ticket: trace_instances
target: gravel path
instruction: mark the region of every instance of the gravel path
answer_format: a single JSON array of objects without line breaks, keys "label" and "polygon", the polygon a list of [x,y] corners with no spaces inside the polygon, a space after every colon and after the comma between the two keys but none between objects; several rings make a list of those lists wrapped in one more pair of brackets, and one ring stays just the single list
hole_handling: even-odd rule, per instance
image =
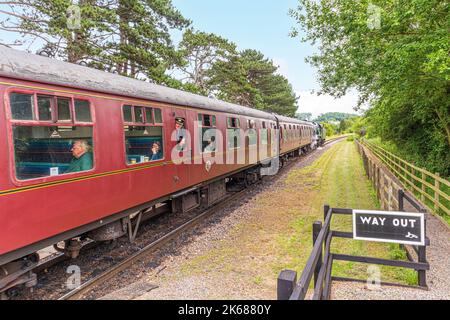
[{"label": "gravel path", "polygon": [[382,286],[378,291],[368,290],[366,284],[351,282],[334,282],[332,289],[331,298],[341,300],[409,300],[450,299],[450,235],[449,228],[434,216],[430,215],[427,221],[427,235],[430,239],[430,245],[427,249],[427,258],[430,265],[430,269],[427,273],[427,282],[430,290],[413,289],[387,286]]},{"label": "gravel path", "polygon": [[[331,298],[341,300],[413,300],[450,299],[450,228],[445,221],[431,214],[428,214],[426,235],[430,240],[430,245],[427,249],[427,259],[430,265],[430,270],[426,272],[427,278],[428,290],[404,288],[391,286],[382,286],[376,290],[369,290],[366,284],[353,282],[334,282],[332,287]],[[412,212],[417,212],[417,210],[405,200],[405,211]],[[386,169],[384,170],[397,184],[401,185],[395,176]],[[417,256],[414,250],[409,247],[408,251],[413,256],[415,261],[417,261]],[[381,161],[376,161],[380,166],[385,168]]]},{"label": "gravel path", "polygon": [[[255,200],[257,196],[284,186],[284,181],[289,171],[287,170],[277,176],[265,178],[262,183],[251,189],[242,202],[233,204],[226,209],[220,211],[171,244],[158,252],[151,262],[142,262],[122,274],[120,281],[115,280],[115,284],[109,284],[94,294],[102,299],[136,299],[140,300],[159,299],[267,299],[276,299],[276,275],[271,284],[261,286],[258,282],[266,280],[258,278],[258,271],[251,268],[251,259],[258,259],[258,263],[265,259],[269,265],[271,261],[271,256],[243,257],[248,265],[248,270],[240,269],[241,264],[237,261],[230,264],[226,262],[217,261],[217,265],[228,272],[219,273],[215,270],[205,270],[201,268],[197,270],[184,270],[187,262],[203,257],[213,250],[218,249],[223,241],[233,241],[233,231],[244,221],[251,224],[253,220],[256,226],[259,217],[254,215]],[[306,167],[311,164],[325,152],[334,143],[332,143],[306,156],[295,164],[291,169]],[[128,292],[135,284],[136,280],[150,285],[148,290],[137,298],[135,293],[125,297],[123,292]],[[242,278],[254,278],[254,283],[249,283]],[[202,267],[202,261],[196,262]],[[130,284],[124,288],[123,283]]]}]

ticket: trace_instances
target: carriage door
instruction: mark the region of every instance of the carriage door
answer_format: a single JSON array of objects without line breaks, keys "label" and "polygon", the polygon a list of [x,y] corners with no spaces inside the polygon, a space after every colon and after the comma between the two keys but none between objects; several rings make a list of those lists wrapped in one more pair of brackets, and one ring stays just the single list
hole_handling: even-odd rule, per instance
[{"label": "carriage door", "polygon": [[190,127],[192,123],[191,119],[188,119],[186,110],[176,108],[172,108],[171,116],[168,126],[170,146],[171,161],[173,164],[172,178],[174,190],[178,191],[184,189],[190,185],[190,177],[189,173],[190,167],[190,162],[192,162],[192,144],[191,129]]}]

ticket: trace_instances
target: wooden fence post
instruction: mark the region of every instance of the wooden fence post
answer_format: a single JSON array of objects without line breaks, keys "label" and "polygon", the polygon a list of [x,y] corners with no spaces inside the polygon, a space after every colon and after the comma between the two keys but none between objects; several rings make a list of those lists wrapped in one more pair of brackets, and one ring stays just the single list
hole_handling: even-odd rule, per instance
[{"label": "wooden fence post", "polygon": [[[435,178],[435,184],[434,197],[435,201],[434,202],[435,212],[438,213],[439,209],[439,192],[440,184],[439,180]],[[439,172],[434,174],[439,178],[440,176]]]},{"label": "wooden fence post", "polygon": [[398,192],[398,201],[399,211],[404,211],[404,191],[403,189],[399,189]]},{"label": "wooden fence post", "polygon": [[[314,271],[314,287],[315,289],[318,278],[319,273],[322,266],[323,260],[323,248],[321,248],[317,264]],[[321,221],[317,221],[313,223],[313,246],[315,245],[317,238],[322,228],[322,223]]]},{"label": "wooden fence post", "polygon": [[295,271],[289,270],[283,270],[279,275],[277,281],[277,300],[289,300],[290,297],[296,285],[297,281],[297,274]]}]

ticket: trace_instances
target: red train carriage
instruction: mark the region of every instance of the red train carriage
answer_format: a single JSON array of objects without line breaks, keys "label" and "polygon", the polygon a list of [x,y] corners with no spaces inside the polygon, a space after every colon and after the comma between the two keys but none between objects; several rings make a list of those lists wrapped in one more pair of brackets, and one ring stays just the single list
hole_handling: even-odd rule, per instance
[{"label": "red train carriage", "polygon": [[[202,205],[211,205],[226,196],[226,179],[246,179],[251,183],[260,177],[260,168],[275,159],[287,157],[309,149],[312,141],[312,124],[160,86],[5,48],[0,48],[0,136],[5,138],[0,141],[0,267],[9,272],[0,273],[0,292],[5,290],[37,262],[36,251],[64,240],[66,244],[65,250],[75,257],[79,248],[76,241],[68,241],[82,235],[97,240],[107,240],[123,235],[131,229],[130,221],[137,214],[151,216],[158,213],[155,204],[163,203],[171,209],[187,211]],[[76,158],[75,151],[78,147],[84,149],[82,157]]]}]

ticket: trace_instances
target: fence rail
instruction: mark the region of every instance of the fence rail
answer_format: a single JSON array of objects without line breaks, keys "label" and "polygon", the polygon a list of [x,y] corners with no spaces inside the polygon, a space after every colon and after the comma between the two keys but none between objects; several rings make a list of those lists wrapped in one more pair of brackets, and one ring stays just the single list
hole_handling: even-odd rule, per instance
[{"label": "fence rail", "polygon": [[440,177],[438,173],[434,174],[424,169],[409,163],[388,151],[376,145],[365,140],[359,142],[369,149],[372,153],[378,157],[380,161],[388,167],[393,175],[397,177],[402,184],[410,191],[421,200],[421,202],[425,205],[432,211],[440,215],[446,215],[450,217],[450,181]]},{"label": "fence rail", "polygon": [[[305,300],[312,280],[314,279],[312,298],[314,300],[330,300],[332,280],[351,281],[359,281],[355,279],[334,277],[333,278],[332,273],[333,261],[349,261],[368,264],[374,264],[412,269],[418,271],[418,286],[423,289],[427,289],[426,275],[426,271],[430,269],[430,266],[426,259],[426,246],[430,244],[428,237],[425,246],[417,246],[418,257],[416,262],[412,257],[408,257],[410,261],[391,260],[371,257],[339,254],[331,252],[331,245],[333,238],[342,238],[353,239],[353,233],[333,230],[331,228],[331,223],[333,215],[344,215],[351,216],[353,213],[353,209],[341,208],[334,208],[324,205],[324,222],[319,221],[313,222],[313,248],[298,282],[297,281],[297,272],[292,270],[284,270],[278,275],[277,290],[277,296],[278,300]],[[400,205],[400,211],[403,211],[403,200],[410,201],[411,199],[406,196],[402,189],[398,191],[398,202]],[[391,285],[400,285],[398,284],[388,284]]]}]

